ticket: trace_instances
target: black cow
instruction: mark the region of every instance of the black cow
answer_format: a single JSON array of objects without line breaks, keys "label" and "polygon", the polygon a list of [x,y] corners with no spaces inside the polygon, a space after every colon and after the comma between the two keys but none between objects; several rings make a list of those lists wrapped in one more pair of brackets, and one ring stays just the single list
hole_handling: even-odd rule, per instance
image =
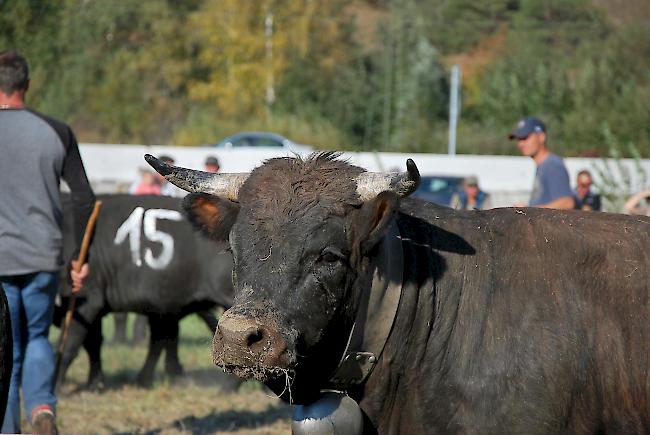
[{"label": "black cow", "polygon": [[236,292],[233,306],[221,317],[214,341],[214,361],[237,375],[262,380],[282,398],[306,405],[319,397],[319,390],[336,385],[358,402],[365,416],[365,432],[416,434],[426,433],[547,434],[650,433],[650,218],[574,211],[508,208],[485,211],[458,211],[408,198],[420,178],[412,161],[407,162],[408,173],[383,177],[335,159],[336,154],[323,153],[306,158],[271,159],[248,176],[214,175],[167,166],[146,155],[147,160],[169,180],[193,193],[184,202],[195,224],[216,241],[229,238],[235,261]]},{"label": "black cow", "polygon": [[[160,196],[100,195],[103,205],[96,227],[89,255],[90,275],[77,299],[77,306],[61,362],[58,384],[63,382],[67,370],[83,342],[89,354],[90,366],[88,385],[95,386],[103,380],[100,353],[101,340],[101,317],[110,312],[136,312],[148,316],[151,331],[149,349],[145,363],[137,378],[139,384],[147,386],[152,383],[156,362],[165,348],[165,369],[168,375],[175,376],[183,372],[177,355],[178,322],[185,315],[196,312],[203,313],[216,306],[229,307],[232,302],[232,257],[224,245],[216,246],[203,239],[181,215],[179,199]],[[73,237],[64,229],[65,242],[69,242]],[[70,243],[65,243],[66,251],[70,252]],[[64,200],[64,214],[68,204]]]},{"label": "black cow", "polygon": [[13,360],[12,335],[11,322],[7,299],[4,290],[0,283],[0,425],[3,420],[7,402],[11,375]]}]

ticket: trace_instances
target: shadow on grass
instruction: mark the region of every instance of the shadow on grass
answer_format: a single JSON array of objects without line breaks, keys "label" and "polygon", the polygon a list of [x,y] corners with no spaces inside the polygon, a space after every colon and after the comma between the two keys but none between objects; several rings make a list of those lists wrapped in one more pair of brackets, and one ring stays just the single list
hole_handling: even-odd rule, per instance
[{"label": "shadow on grass", "polygon": [[[207,329],[205,336],[179,336],[179,345],[191,347],[195,347],[200,349],[204,348],[211,349],[213,336]],[[149,342],[148,338],[136,341],[129,339],[125,341],[115,341],[111,339],[104,338],[103,346],[110,348],[111,347],[126,347],[147,349]]]},{"label": "shadow on grass", "polygon": [[67,379],[63,385],[58,391],[57,393],[65,396],[77,394],[83,392],[99,392],[120,389],[125,386],[137,386],[136,379],[138,370],[132,369],[123,369],[112,373],[104,375],[104,380],[99,386],[89,387],[87,386],[85,381],[81,382]]},{"label": "shadow on grass", "polygon": [[[287,405],[277,405],[260,412],[243,411],[228,411],[221,413],[213,413],[202,417],[188,416],[178,420],[167,426],[150,430],[143,433],[146,435],[156,435],[171,427],[184,432],[189,432],[195,435],[206,435],[224,431],[232,431],[242,429],[253,429],[273,424],[278,421],[289,419],[292,414],[292,409]],[[130,434],[130,432],[120,432],[115,435],[125,435]]]},{"label": "shadow on grass", "polygon": [[214,369],[200,369],[190,370],[186,372],[181,376],[173,379],[172,383],[175,385],[183,385],[189,383],[201,386],[215,387],[220,389],[224,392],[236,392],[244,383],[251,384],[241,380],[232,374],[223,372],[221,369],[215,367]]},{"label": "shadow on grass", "polygon": [[[168,381],[173,386],[181,387],[191,384],[206,387],[214,387],[219,389],[224,392],[233,392],[238,391],[241,386],[246,383],[246,390],[252,390],[261,388],[258,383],[253,381],[245,382],[233,375],[225,372],[215,367],[216,368],[209,368],[189,370],[182,375],[170,379],[163,372],[158,370],[155,374],[154,383],[149,389],[153,389]],[[138,370],[132,369],[123,369],[109,374],[105,374],[104,381],[100,388],[87,388],[85,383],[72,382],[68,381],[61,392],[65,395],[76,394],[85,391],[92,391],[97,392],[115,390],[119,390],[126,386],[139,387],[136,381]]]}]

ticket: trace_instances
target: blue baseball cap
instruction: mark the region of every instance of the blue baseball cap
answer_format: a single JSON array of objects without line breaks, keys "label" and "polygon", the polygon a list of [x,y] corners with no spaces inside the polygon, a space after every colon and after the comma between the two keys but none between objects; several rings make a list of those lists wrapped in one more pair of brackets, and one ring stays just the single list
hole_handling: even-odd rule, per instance
[{"label": "blue baseball cap", "polygon": [[537,118],[533,117],[526,117],[518,122],[515,128],[509,135],[509,139],[523,139],[527,138],[530,134],[535,133],[542,132],[546,133],[546,128],[544,123]]}]

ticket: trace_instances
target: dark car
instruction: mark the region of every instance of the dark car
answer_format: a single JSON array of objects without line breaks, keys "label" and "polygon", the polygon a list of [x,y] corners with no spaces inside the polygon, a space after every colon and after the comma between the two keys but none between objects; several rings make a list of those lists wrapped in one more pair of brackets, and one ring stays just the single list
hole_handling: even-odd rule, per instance
[{"label": "dark car", "polygon": [[454,176],[422,176],[420,186],[412,195],[412,196],[423,200],[441,205],[447,206],[451,205],[452,198],[455,193],[462,191],[464,177]]},{"label": "dark car", "polygon": [[279,148],[300,153],[306,153],[312,151],[311,147],[297,143],[283,136],[270,132],[241,132],[227,137],[215,144],[211,144],[207,146],[219,148]]}]

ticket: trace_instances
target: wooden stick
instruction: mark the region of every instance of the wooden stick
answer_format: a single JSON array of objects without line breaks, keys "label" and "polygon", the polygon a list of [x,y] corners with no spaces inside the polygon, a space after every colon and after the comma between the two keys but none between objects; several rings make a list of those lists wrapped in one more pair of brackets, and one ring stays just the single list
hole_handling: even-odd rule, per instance
[{"label": "wooden stick", "polygon": [[[102,205],[102,201],[97,200],[86,225],[79,254],[77,258],[77,263],[74,271],[79,273],[84,263],[85,264],[92,234]],[[76,302],[76,292],[72,291],[63,326],[60,340],[56,355],[56,361],[54,378],[54,382],[57,382],[63,352],[68,335],[69,328],[75,308]]]}]

